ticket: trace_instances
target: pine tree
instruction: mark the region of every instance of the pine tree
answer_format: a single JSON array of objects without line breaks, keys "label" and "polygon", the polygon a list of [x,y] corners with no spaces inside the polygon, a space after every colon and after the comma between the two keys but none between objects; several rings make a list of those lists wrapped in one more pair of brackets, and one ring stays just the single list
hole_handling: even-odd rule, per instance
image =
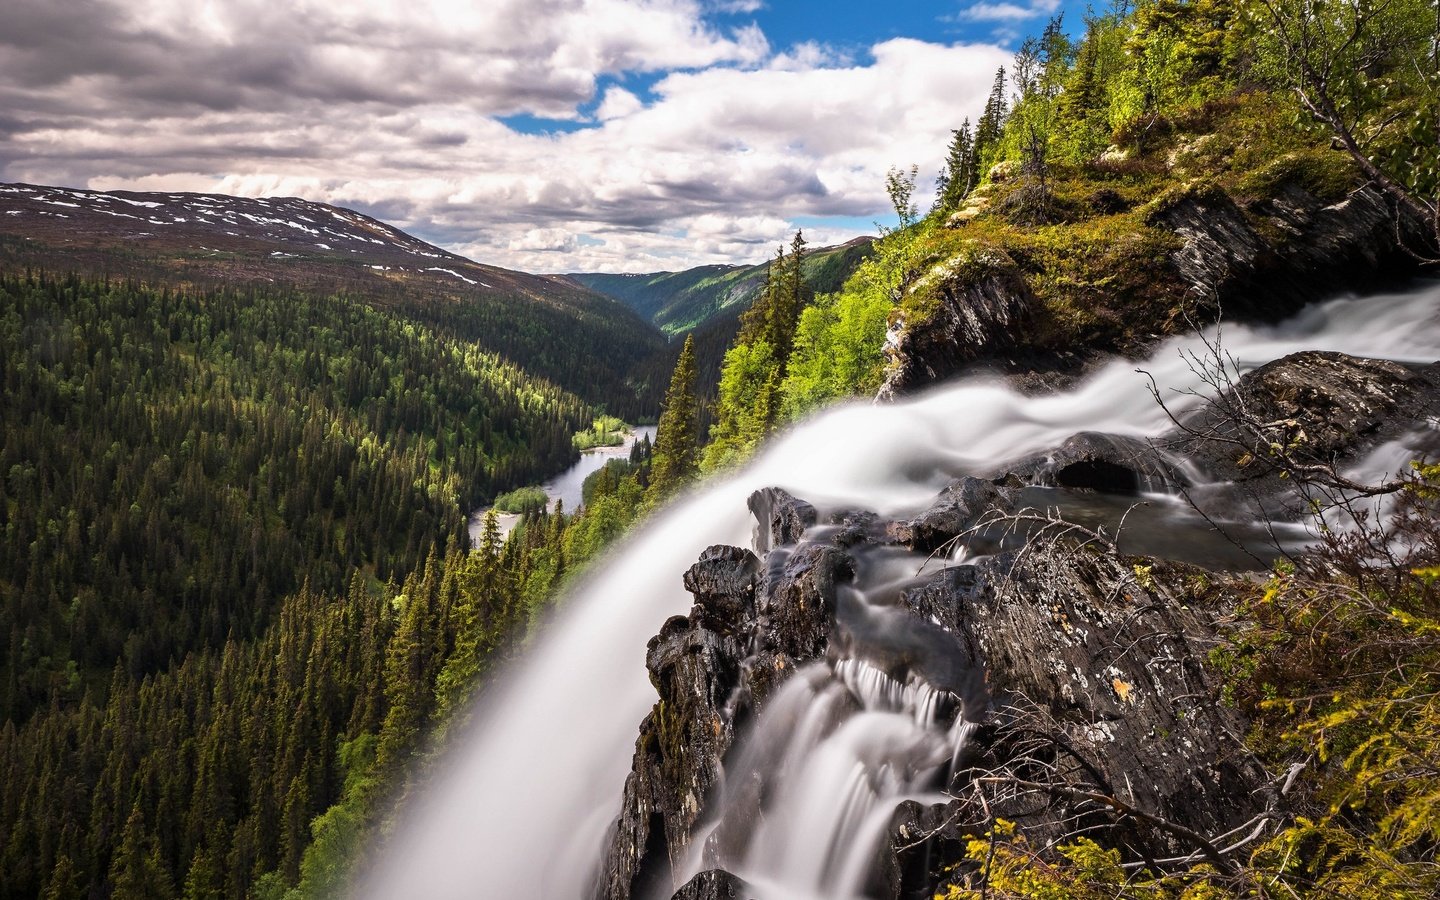
[{"label": "pine tree", "polygon": [[1003,66],[997,70],[993,85],[982,114],[976,126],[974,138],[974,155],[979,176],[983,177],[996,160],[1008,110],[1005,92],[1006,86],[1006,72]]},{"label": "pine tree", "polygon": [[781,253],[779,283],[775,289],[768,312],[767,338],[775,352],[779,376],[783,379],[793,343],[795,328],[800,313],[808,299],[808,290],[803,273],[803,259],[807,244],[801,230],[797,230],[791,243],[788,257]]},{"label": "pine tree", "polygon": [[943,211],[950,211],[958,208],[960,204],[973,190],[977,177],[977,162],[975,152],[975,140],[968,117],[963,122],[961,128],[952,132],[952,139],[948,148],[946,166],[939,179],[936,209]]},{"label": "pine tree", "polygon": [[698,428],[698,404],[695,396],[696,368],[693,337],[687,336],[664,399],[664,408],[658,424],[652,460],[651,482],[645,498],[648,505],[658,504],[694,477],[698,470],[697,432]]}]

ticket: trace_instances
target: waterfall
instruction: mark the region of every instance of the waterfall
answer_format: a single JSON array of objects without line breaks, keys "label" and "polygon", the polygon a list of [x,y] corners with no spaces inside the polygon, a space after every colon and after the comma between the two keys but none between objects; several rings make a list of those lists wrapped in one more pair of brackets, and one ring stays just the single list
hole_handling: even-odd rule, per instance
[{"label": "waterfall", "polygon": [[[896,405],[853,403],[831,408],[779,436],[748,467],[675,502],[623,542],[562,603],[564,609],[532,649],[487,693],[472,721],[392,833],[360,896],[388,900],[402,897],[572,900],[584,896],[609,822],[617,812],[639,724],[656,699],[644,667],[646,645],[667,617],[686,613],[691,604],[680,577],[708,545],[748,545],[751,525],[745,499],[756,489],[778,485],[822,508],[861,507],[892,517],[921,509],[948,480],[1050,449],[1081,430],[1139,437],[1158,435],[1170,425],[1131,362],[1116,360],[1064,393],[1025,397],[993,379],[963,378]],[[773,698],[735,764],[803,768],[763,839],[745,850],[744,874],[775,886],[774,896],[845,896],[863,882],[865,859],[844,858],[844,848],[862,846],[888,812],[882,800],[926,790],[959,750],[967,732],[962,718],[944,722],[929,685],[898,682],[855,658],[816,665],[797,673]],[[1246,368],[1307,348],[1425,363],[1440,359],[1440,285],[1429,283],[1411,292],[1328,302],[1276,327],[1225,327],[1224,346]],[[1197,337],[1167,340],[1142,365],[1155,376],[1175,412],[1200,401],[1176,391],[1201,387],[1180,351],[1205,352]],[[1404,447],[1391,447],[1385,460],[1402,459]],[[771,719],[781,733],[763,736]]]}]

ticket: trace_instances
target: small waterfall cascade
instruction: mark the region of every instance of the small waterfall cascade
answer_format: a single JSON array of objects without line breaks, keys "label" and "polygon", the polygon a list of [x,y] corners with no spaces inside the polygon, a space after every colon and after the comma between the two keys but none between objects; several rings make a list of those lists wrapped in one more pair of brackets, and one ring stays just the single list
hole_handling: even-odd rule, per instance
[{"label": "small waterfall cascade", "polygon": [[[862,897],[871,864],[897,804],[906,799],[935,803],[962,762],[977,720],[985,713],[983,697],[969,711],[959,696],[930,684],[919,671],[890,672],[861,655],[841,655],[805,666],[780,687],[728,767],[714,818],[692,845],[691,859],[677,880],[683,882],[701,870],[719,867],[741,876],[763,895],[807,900]],[[872,605],[861,588],[842,587],[841,615],[883,620],[888,607]],[[928,638],[954,641],[937,628]],[[907,630],[925,624],[905,615]]]},{"label": "small waterfall cascade", "polygon": [[[357,896],[386,900],[400,897],[571,900],[585,898],[608,826],[616,815],[639,724],[656,700],[644,666],[647,642],[669,616],[686,614],[692,604],[680,577],[708,545],[748,545],[751,521],[745,502],[754,491],[776,485],[822,508],[862,508],[893,519],[923,509],[951,479],[1047,452],[1083,431],[1143,439],[1163,433],[1171,424],[1130,361],[1115,361],[1063,393],[1027,397],[990,378],[962,379],[896,404],[853,403],[832,408],[780,435],[748,467],[673,504],[625,540],[562,602],[559,614],[524,657],[485,691],[471,721],[390,833]],[[720,809],[705,816],[710,832],[694,841],[694,870],[720,858],[772,897],[839,898],[862,895],[876,841],[899,800],[943,790],[978,713],[913,673],[900,678],[865,655],[842,653],[799,670],[778,688],[728,761]],[[1226,327],[1224,347],[1246,368],[1301,350],[1327,350],[1427,364],[1440,358],[1440,283],[1407,292],[1319,304],[1277,327]],[[1178,415],[1200,400],[1183,392],[1203,387],[1181,352],[1205,352],[1197,337],[1165,341],[1143,365]],[[842,593],[839,617],[880,627],[888,613],[882,571],[851,594]],[[752,833],[725,827],[745,805],[759,802],[757,784],[765,784],[766,817]],[[1394,445],[1366,465],[1404,458],[1407,448]]]}]

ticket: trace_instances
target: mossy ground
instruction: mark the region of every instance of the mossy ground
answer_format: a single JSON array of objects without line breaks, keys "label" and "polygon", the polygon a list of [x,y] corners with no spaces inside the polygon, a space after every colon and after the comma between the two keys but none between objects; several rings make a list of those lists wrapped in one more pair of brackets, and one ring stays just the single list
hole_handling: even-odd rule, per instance
[{"label": "mossy ground", "polygon": [[[1017,215],[1026,184],[1003,163],[956,214],[938,227],[919,227],[914,259],[920,272],[901,302],[906,321],[921,321],[936,311],[942,281],[980,276],[990,267],[1012,265],[1026,280],[1040,304],[1040,321],[1031,341],[1037,351],[1139,352],[1156,338],[1186,330],[1186,304],[1193,300],[1170,259],[1183,242],[1174,232],[1154,224],[1157,213],[1186,199],[1223,193],[1247,211],[1295,186],[1324,203],[1339,202],[1360,183],[1351,160],[1307,124],[1289,95],[1256,90],[1198,106],[1116,135],[1123,142],[1084,164],[1053,164],[1048,174],[1050,196],[1043,210]],[[1263,215],[1246,213],[1257,230],[1266,231]],[[924,271],[943,265],[943,279]]]}]

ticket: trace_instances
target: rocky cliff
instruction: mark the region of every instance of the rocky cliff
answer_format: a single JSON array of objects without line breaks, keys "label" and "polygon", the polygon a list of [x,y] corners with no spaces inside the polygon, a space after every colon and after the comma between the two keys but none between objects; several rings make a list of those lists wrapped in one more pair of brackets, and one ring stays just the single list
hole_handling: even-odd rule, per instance
[{"label": "rocky cliff", "polygon": [[[1424,224],[1394,210],[1377,189],[1362,184],[1335,201],[1318,196],[1295,179],[1274,184],[1262,197],[1238,201],[1216,184],[1181,184],[1140,207],[1109,218],[1106,242],[1114,249],[1130,244],[1155,251],[1129,254],[1115,249],[1053,267],[1035,257],[1027,267],[993,246],[977,258],[982,265],[958,265],[946,258],[918,275],[906,291],[925,294],[924,304],[901,304],[891,319],[886,348],[886,374],[880,397],[893,398],[972,368],[985,367],[1020,376],[1024,384],[1052,384],[1108,353],[1137,354],[1159,337],[1223,315],[1231,321],[1276,321],[1316,299],[1393,284],[1421,270],[1404,246],[1423,246]],[[1079,327],[1061,320],[1067,318],[1101,322]],[[1067,308],[1079,301],[1093,308],[1076,312]],[[1085,288],[1058,289],[1069,281]],[[960,252],[976,259],[974,246]]]}]

